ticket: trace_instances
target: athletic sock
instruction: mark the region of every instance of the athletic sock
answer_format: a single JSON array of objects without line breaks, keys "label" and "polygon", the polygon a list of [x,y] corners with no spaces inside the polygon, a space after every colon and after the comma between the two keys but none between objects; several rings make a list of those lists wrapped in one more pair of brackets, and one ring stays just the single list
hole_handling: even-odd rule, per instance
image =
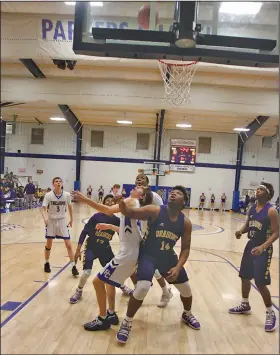
[{"label": "athletic sock", "polygon": [[187,316],[191,315],[191,310],[184,310],[184,312]]},{"label": "athletic sock", "polygon": [[75,266],[75,262],[73,260],[71,263],[71,267]]},{"label": "athletic sock", "polygon": [[242,303],[249,303],[249,299],[247,298],[242,298]]},{"label": "athletic sock", "polygon": [[106,316],[108,315],[104,316],[99,315],[98,317],[100,320],[104,320],[108,317]]},{"label": "athletic sock", "polygon": [[108,312],[111,316],[112,315],[116,312],[113,310],[108,310]]},{"label": "athletic sock", "polygon": [[125,319],[128,323],[132,323],[133,318],[131,317],[125,316],[124,321]]},{"label": "athletic sock", "polygon": [[162,292],[164,293],[168,293],[169,290],[168,289],[166,285],[163,287],[162,288]]},{"label": "athletic sock", "polygon": [[266,307],[266,309],[268,313],[272,313],[273,311],[273,309],[271,305],[270,307]]}]

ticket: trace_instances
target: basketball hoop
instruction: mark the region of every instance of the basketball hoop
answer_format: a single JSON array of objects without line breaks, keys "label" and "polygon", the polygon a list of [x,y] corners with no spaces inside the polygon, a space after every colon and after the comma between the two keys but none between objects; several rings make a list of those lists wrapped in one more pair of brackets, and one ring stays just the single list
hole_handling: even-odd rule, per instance
[{"label": "basketball hoop", "polygon": [[190,103],[190,91],[191,87],[192,79],[195,73],[197,65],[197,61],[191,62],[178,62],[170,61],[158,60],[158,63],[162,78],[163,78],[165,90],[165,101],[177,106],[181,105],[185,103]]}]

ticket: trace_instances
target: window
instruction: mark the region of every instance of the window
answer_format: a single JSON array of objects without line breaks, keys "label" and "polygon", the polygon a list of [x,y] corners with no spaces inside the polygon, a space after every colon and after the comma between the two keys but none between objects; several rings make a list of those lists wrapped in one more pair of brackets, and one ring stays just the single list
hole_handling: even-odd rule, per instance
[{"label": "window", "polygon": [[267,137],[265,136],[263,137],[262,138],[262,148],[272,148],[272,137],[268,136]]},{"label": "window", "polygon": [[211,153],[211,137],[199,137],[198,149],[198,153],[209,154]]},{"label": "window", "polygon": [[148,150],[149,148],[149,146],[150,134],[146,133],[137,133],[136,150]]},{"label": "window", "polygon": [[104,131],[96,131],[92,130],[91,133],[91,147],[94,147],[103,148],[104,140]]},{"label": "window", "polygon": [[44,129],[42,128],[32,128],[31,135],[31,144],[39,144],[43,145],[44,143]]}]

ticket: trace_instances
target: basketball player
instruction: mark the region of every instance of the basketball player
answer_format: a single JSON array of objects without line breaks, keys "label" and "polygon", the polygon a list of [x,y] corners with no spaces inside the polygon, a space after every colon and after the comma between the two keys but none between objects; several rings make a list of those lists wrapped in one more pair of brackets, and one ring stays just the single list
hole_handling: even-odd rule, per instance
[{"label": "basketball player", "polygon": [[211,194],[210,203],[210,211],[214,211],[215,207],[215,195],[213,194]]},{"label": "basketball player", "polygon": [[[192,226],[190,220],[180,211],[186,207],[187,195],[185,188],[181,186],[175,186],[170,193],[167,206],[146,206],[138,209],[128,207],[120,197],[119,204],[122,214],[129,218],[143,220],[148,220],[148,229],[140,248],[138,263],[136,288],[130,298],[126,315],[117,334],[117,341],[121,343],[126,343],[128,339],[132,326],[132,321],[134,316],[140,307],[151,286],[152,280],[156,267],[169,283],[173,284],[179,290],[184,309],[181,319],[184,323],[196,330],[200,329],[200,324],[191,313],[192,295],[187,274],[184,267],[189,255],[190,250]],[[181,251],[179,260],[173,248],[180,237],[181,239]]]},{"label": "basketball player", "polygon": [[[171,289],[167,287],[165,279],[162,277],[158,270],[155,270],[155,272],[154,276],[162,289],[162,295],[158,304],[157,305],[158,307],[163,308],[167,306],[173,296]],[[149,187],[149,179],[145,174],[141,173],[139,174],[138,174],[136,178],[135,183],[136,186],[140,186]],[[163,201],[159,194],[153,191],[152,190],[153,198],[152,204],[158,206],[159,206],[163,205]],[[147,228],[147,222],[143,220],[142,225],[142,231],[144,234]],[[133,282],[135,286],[137,281],[136,277],[136,273],[134,273],[131,277]],[[132,293],[131,290],[129,296]]]},{"label": "basketball player", "polygon": [[[43,201],[42,207],[40,210],[42,214],[46,227],[46,240],[47,238],[45,249],[45,261],[44,270],[47,274],[51,272],[49,261],[50,253],[53,241],[55,238],[59,239],[63,239],[71,262],[73,276],[78,276],[79,274],[74,262],[74,257],[73,252],[72,245],[70,241],[70,236],[68,226],[72,227],[73,219],[73,214],[71,202],[71,196],[69,192],[63,191],[63,183],[61,177],[55,177],[52,182],[54,189],[46,194]],[[68,224],[66,220],[67,208],[69,210],[70,220]]]},{"label": "basketball player", "polygon": [[254,278],[257,287],[263,299],[266,309],[265,331],[270,332],[274,331],[276,327],[276,317],[272,307],[271,295],[267,285],[270,285],[271,281],[269,269],[271,262],[273,250],[272,244],[279,238],[279,228],[278,215],[276,209],[268,202],[273,198],[274,192],[273,186],[268,183],[262,182],[256,191],[256,199],[257,203],[250,208],[248,212],[246,223],[240,230],[235,233],[237,239],[241,238],[242,234],[247,233],[249,240],[245,248],[242,259],[239,275],[242,281],[242,300],[241,304],[233,308],[229,309],[229,313],[236,314],[251,314],[251,309],[249,302],[249,295],[251,287],[250,280]]},{"label": "basketball player", "polygon": [[203,211],[206,198],[203,192],[202,195],[200,197],[200,204],[198,210],[199,210],[201,206],[202,210]]},{"label": "basketball player", "polygon": [[[95,278],[93,282],[95,289],[100,312],[99,316],[95,318],[92,322],[86,323],[84,326],[85,329],[91,331],[105,330],[110,328],[111,324],[107,319],[106,306],[106,301],[105,282],[116,287],[121,287],[126,279],[131,276],[137,263],[139,251],[139,246],[142,239],[142,235],[136,220],[132,220],[121,215],[120,226],[120,245],[118,254],[113,258]],[[152,202],[152,195],[150,189],[141,187],[135,187],[130,193],[130,197],[123,203],[138,208],[142,205],[143,206]],[[121,212],[119,206],[115,205],[110,207],[98,204],[88,199],[78,191],[74,191],[73,194],[76,200],[85,203],[101,212],[109,214]],[[114,226],[109,226],[110,230]]]},{"label": "basketball player", "polygon": [[225,207],[226,209],[226,202],[227,198],[225,193],[223,193],[221,197],[221,212],[225,211],[224,212],[226,211]]},{"label": "basketball player", "polygon": [[87,197],[91,199],[92,193],[92,188],[90,184],[89,187],[87,189]]},{"label": "basketball player", "polygon": [[[110,245],[110,242],[116,232],[113,229],[105,231],[96,230],[97,224],[108,224],[116,226],[120,226],[120,219],[114,215],[107,215],[103,213],[95,213],[89,220],[81,233],[74,258],[76,263],[78,259],[81,259],[81,248],[86,237],[88,236],[85,246],[83,261],[83,273],[79,281],[78,287],[74,295],[70,299],[70,304],[76,304],[81,299],[82,295],[83,289],[91,273],[94,260],[99,259],[100,264],[104,267],[114,256],[113,252]],[[115,289],[107,291],[108,296],[109,310],[115,309],[112,303],[114,304],[115,296]],[[111,206],[114,205],[114,199],[113,195],[106,195],[102,203],[107,206]]]},{"label": "basketball player", "polygon": [[98,190],[98,201],[101,202],[102,202],[102,201],[104,194],[104,190],[102,184]]}]

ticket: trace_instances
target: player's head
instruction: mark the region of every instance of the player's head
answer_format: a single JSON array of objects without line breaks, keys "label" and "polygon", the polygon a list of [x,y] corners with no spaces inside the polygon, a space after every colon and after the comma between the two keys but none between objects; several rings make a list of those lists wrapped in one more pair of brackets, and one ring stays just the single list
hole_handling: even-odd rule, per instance
[{"label": "player's head", "polygon": [[149,179],[145,174],[141,173],[139,174],[138,174],[135,181],[135,185],[138,186],[143,186],[145,187],[149,185]]},{"label": "player's head", "polygon": [[114,184],[112,188],[112,190],[115,196],[116,193],[117,194],[120,188],[120,185],[118,184]]},{"label": "player's head", "polygon": [[180,210],[184,209],[187,202],[187,194],[186,190],[183,186],[179,185],[175,185],[177,186],[173,187],[169,195],[168,200],[168,206],[173,208],[180,209]]},{"label": "player's head", "polygon": [[133,189],[132,189],[130,193],[130,197],[135,198],[139,200],[141,206],[143,206],[151,204],[153,200],[153,196],[152,192],[149,188],[141,186],[137,186]]},{"label": "player's head", "polygon": [[103,200],[103,204],[109,206],[111,206],[115,204],[114,197],[112,194],[109,194],[105,196]]},{"label": "player's head", "polygon": [[256,191],[256,196],[257,200],[263,202],[268,201],[272,199],[274,195],[274,189],[272,184],[268,183],[262,182],[258,187]]},{"label": "player's head", "polygon": [[61,178],[59,177],[54,177],[52,181],[52,183],[54,187],[54,188],[59,187],[61,188],[63,184],[63,182]]}]

